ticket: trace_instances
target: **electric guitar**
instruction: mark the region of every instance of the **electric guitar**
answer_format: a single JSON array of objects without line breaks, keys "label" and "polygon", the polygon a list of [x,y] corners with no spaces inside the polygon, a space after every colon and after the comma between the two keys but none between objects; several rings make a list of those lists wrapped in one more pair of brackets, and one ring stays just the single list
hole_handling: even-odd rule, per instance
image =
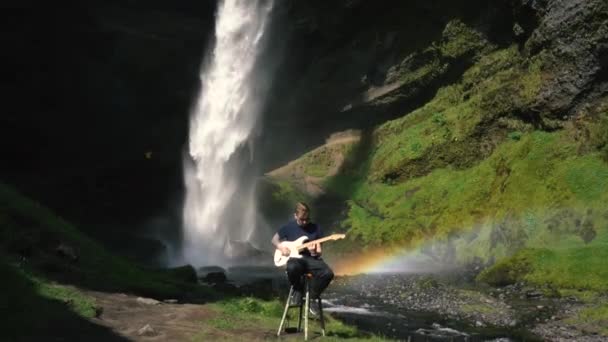
[{"label": "electric guitar", "polygon": [[332,234],[332,235],[319,239],[307,242],[304,242],[308,239],[305,235],[293,241],[284,241],[280,244],[290,249],[290,254],[286,256],[278,249],[275,250],[274,258],[274,262],[277,267],[285,265],[290,258],[302,258],[300,251],[316,244],[331,240],[337,240],[345,238],[346,234]]}]

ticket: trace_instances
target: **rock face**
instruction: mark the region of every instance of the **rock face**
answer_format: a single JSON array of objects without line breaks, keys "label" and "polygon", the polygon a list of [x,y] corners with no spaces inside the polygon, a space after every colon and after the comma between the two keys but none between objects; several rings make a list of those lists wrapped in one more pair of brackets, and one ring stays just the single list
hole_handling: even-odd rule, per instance
[{"label": "rock face", "polygon": [[[8,10],[15,19],[4,34],[9,69],[13,71],[0,127],[3,162],[0,180],[17,185],[20,190],[99,235],[122,223],[111,235],[122,236],[122,231],[134,231],[142,221],[162,212],[178,217],[182,185],[182,154],[187,135],[188,113],[199,84],[198,71],[205,50],[211,43],[216,0],[167,2],[137,0],[126,2],[93,0],[86,3],[71,1],[60,7],[42,2],[15,3]],[[400,117],[430,101],[439,89],[460,80],[464,72],[487,51],[516,44],[528,57],[543,56],[543,87],[533,104],[520,112],[532,124],[547,130],[560,128],[608,90],[608,6],[604,0],[537,0],[465,1],[433,0],[424,2],[343,0],[277,1],[270,33],[272,42],[263,60],[276,62],[276,76],[267,102],[256,157],[266,172],[322,144],[331,133],[353,128],[365,131],[388,120]],[[175,232],[180,220],[174,217],[159,228]]]},{"label": "rock face", "polygon": [[[514,8],[506,1],[493,2],[491,6],[479,1],[463,3],[435,0],[422,3],[395,1],[381,2],[360,1],[306,2],[288,1],[283,4],[288,19],[281,33],[286,40],[286,54],[280,68],[264,125],[269,144],[278,139],[288,141],[283,147],[274,144],[272,150],[285,149],[285,154],[273,153],[284,160],[271,159],[267,162],[274,167],[321,143],[331,133],[353,128],[366,129],[389,119],[401,116],[432,98],[439,87],[457,80],[475,57],[478,50],[489,43],[503,45],[514,41],[513,24]],[[445,52],[433,45],[449,39],[450,34],[463,29],[477,29],[483,36],[471,32],[468,40],[459,41]],[[446,26],[458,17],[459,25]],[[288,138],[296,131],[299,139]]]},{"label": "rock face", "polygon": [[539,25],[526,44],[525,49],[531,54],[546,53],[547,66],[554,76],[547,80],[537,102],[535,109],[548,118],[559,119],[574,115],[582,102],[587,102],[606,92],[606,83],[608,79],[608,6],[605,1],[567,0],[552,0],[543,4],[533,1],[522,1],[528,6],[535,10],[539,19]]},{"label": "rock face", "polygon": [[7,61],[5,65],[11,72],[0,130],[0,143],[4,160],[0,178],[3,182],[10,183],[74,221],[82,223],[104,223],[120,221],[129,225],[129,230],[135,229],[132,224],[166,209],[167,202],[181,186],[181,151],[187,135],[188,109],[198,84],[198,69],[214,24],[215,1],[182,1],[172,4],[155,1],[93,1],[84,2],[64,1],[61,6],[40,1],[12,4],[5,9],[11,17],[20,19],[7,22],[8,28],[3,34]]},{"label": "rock face", "polygon": [[[473,1],[466,4],[435,0],[423,4],[393,1],[378,3],[363,1],[335,1],[330,3],[286,1],[283,5],[289,25],[280,32],[287,39],[284,58],[265,120],[265,150],[273,150],[273,155],[267,158],[268,168],[277,167],[319,145],[331,133],[351,128],[365,129],[400,116],[422,105],[435,95],[438,88],[456,82],[484,49],[519,44],[529,56],[543,54],[546,79],[541,93],[528,115],[548,129],[559,127],[564,118],[574,115],[580,103],[584,103],[606,91],[607,39],[607,5],[601,0],[496,1],[491,4]],[[462,29],[472,29],[475,33],[462,35]],[[277,146],[278,139],[289,143]],[[297,132],[299,139],[293,139],[293,132]],[[455,18],[461,24],[453,25]]]}]

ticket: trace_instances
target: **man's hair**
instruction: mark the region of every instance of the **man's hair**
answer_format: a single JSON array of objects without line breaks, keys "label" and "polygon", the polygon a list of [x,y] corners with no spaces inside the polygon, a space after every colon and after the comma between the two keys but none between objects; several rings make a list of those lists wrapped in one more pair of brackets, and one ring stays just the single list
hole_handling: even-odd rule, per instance
[{"label": "man's hair", "polygon": [[308,216],[310,212],[310,208],[309,207],[306,203],[302,202],[298,202],[295,207],[295,214],[299,217],[303,216],[306,217]]}]

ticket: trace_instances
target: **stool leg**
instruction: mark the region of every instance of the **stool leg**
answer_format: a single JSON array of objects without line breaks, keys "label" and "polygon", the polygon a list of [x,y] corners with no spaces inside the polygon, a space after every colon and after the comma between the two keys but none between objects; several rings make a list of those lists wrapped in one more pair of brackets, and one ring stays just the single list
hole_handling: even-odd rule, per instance
[{"label": "stool leg", "polygon": [[306,283],[306,289],[305,306],[304,311],[305,309],[304,318],[304,326],[305,338],[304,336],[305,341],[308,340],[308,321],[309,307],[310,303],[308,280]]},{"label": "stool leg", "polygon": [[287,299],[284,311],[277,334],[279,337],[282,331],[283,327],[287,314],[289,307],[289,302],[292,295],[293,290],[293,286],[291,286],[290,289]]},{"label": "stool leg", "polygon": [[322,331],[322,336],[325,336],[325,325],[323,311],[321,298],[320,297],[316,300],[318,300],[318,304],[319,310],[321,327]]},{"label": "stool leg", "polygon": [[299,308],[299,312],[298,327],[297,331],[300,332],[302,331],[302,327],[303,311],[304,303],[300,300]]}]

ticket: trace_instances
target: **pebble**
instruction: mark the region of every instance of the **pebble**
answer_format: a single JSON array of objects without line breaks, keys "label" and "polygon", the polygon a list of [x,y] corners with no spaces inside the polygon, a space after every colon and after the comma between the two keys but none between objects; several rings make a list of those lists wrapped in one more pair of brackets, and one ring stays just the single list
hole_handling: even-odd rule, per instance
[{"label": "pebble", "polygon": [[145,325],[145,326],[138,330],[138,335],[143,336],[156,336],[157,334],[157,332],[148,324]]}]

